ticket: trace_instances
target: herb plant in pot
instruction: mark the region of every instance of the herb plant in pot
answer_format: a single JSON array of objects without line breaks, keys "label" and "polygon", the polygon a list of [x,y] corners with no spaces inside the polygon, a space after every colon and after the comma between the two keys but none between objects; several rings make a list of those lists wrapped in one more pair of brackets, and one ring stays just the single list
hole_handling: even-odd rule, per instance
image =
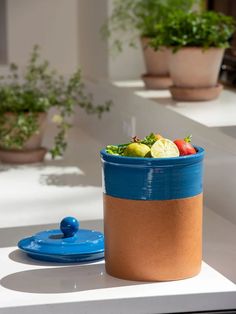
[{"label": "herb plant in pot", "polygon": [[119,0],[115,0],[112,13],[107,22],[103,27],[102,30],[104,36],[112,39],[112,49],[120,52],[122,51],[124,43],[128,43],[129,46],[133,47],[137,47],[137,39],[140,38],[142,47],[146,69],[146,73],[141,76],[147,88],[152,89],[164,89],[169,87],[172,83],[169,76],[168,63],[168,54],[166,48],[163,46],[157,51],[148,45],[149,41],[158,35],[158,31],[156,28],[156,24],[166,19],[168,14],[177,10],[190,11],[194,3],[198,3],[198,0]]},{"label": "herb plant in pot", "polygon": [[99,116],[105,111],[109,111],[111,103],[108,102],[102,105],[94,106],[90,95],[86,94],[79,70],[72,75],[67,79],[58,75],[55,71],[50,69],[48,61],[40,61],[39,47],[35,46],[30,57],[25,73],[22,76],[18,68],[14,63],[10,67],[10,74],[6,77],[1,77],[0,88],[0,160],[3,162],[20,164],[25,163],[39,162],[43,160],[48,149],[41,146],[46,124],[48,111],[52,108],[56,108],[57,114],[54,115],[52,120],[57,126],[57,133],[54,139],[54,145],[50,150],[52,157],[61,156],[66,148],[67,144],[66,136],[67,132],[70,127],[69,118],[73,115],[75,107],[79,106],[89,114],[95,113]]},{"label": "herb plant in pot", "polygon": [[154,49],[158,49],[164,45],[169,47],[169,67],[170,75],[174,84],[170,89],[173,98],[177,100],[189,101],[208,100],[217,98],[223,88],[218,82],[218,76],[225,48],[229,46],[229,41],[235,29],[235,22],[232,18],[219,13],[209,11],[201,13],[191,12],[193,13],[187,13],[178,11],[169,15],[167,19],[156,26],[159,32],[158,36],[149,43]]}]

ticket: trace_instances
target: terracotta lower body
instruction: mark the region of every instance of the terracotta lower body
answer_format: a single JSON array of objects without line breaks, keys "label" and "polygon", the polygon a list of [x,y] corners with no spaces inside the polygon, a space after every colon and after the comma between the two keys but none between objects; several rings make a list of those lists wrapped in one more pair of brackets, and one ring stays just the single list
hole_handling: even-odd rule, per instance
[{"label": "terracotta lower body", "polygon": [[202,252],[202,194],[189,198],[174,200],[157,201],[135,200],[128,200],[104,195],[104,221],[105,243],[105,260],[107,273],[116,277],[129,280],[144,281],[163,281],[178,280],[192,277],[198,274],[201,268]]}]

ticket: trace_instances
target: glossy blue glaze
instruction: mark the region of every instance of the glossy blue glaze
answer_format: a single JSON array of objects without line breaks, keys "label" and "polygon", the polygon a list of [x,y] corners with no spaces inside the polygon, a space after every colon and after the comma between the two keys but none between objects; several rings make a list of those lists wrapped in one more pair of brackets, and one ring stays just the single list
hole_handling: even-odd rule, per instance
[{"label": "glossy blue glaze", "polygon": [[60,225],[60,229],[64,235],[64,237],[70,237],[74,236],[77,232],[79,228],[79,224],[78,220],[73,217],[66,217],[61,221]]},{"label": "glossy blue glaze", "polygon": [[78,229],[79,223],[74,217],[65,217],[60,224],[61,229],[42,231],[31,237],[23,239],[18,243],[18,247],[32,257],[38,259],[46,261],[63,262],[78,262],[91,261],[103,258],[104,256],[104,235],[100,232],[92,230],[82,229]]},{"label": "glossy blue glaze", "polygon": [[90,262],[94,262],[100,260],[104,258],[104,252],[100,253],[85,255],[65,255],[67,256],[59,255],[53,255],[55,256],[50,255],[35,253],[28,253],[26,252],[28,256],[29,256],[34,259],[36,259],[42,261],[50,262],[65,263],[75,263]]},{"label": "glossy blue glaze", "polygon": [[120,198],[138,200],[167,200],[191,197],[201,193],[203,188],[203,169],[204,149],[200,147],[196,147],[197,153],[193,155],[184,156],[169,158],[150,158],[128,157],[118,156],[109,154],[104,150],[101,151],[101,155],[103,167],[103,183],[104,193],[111,196]]}]

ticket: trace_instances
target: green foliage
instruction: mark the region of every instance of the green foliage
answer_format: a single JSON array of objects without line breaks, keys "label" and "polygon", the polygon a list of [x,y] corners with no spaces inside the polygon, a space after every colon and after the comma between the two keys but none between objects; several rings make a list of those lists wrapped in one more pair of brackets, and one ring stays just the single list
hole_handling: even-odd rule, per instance
[{"label": "green foliage", "polygon": [[141,143],[142,143],[150,147],[157,141],[157,138],[155,134],[153,133],[151,133],[151,134],[147,136],[142,140],[141,139]]},{"label": "green foliage", "polygon": [[140,139],[136,136],[133,137],[129,143],[122,144],[116,145],[108,145],[106,148],[106,152],[113,155],[118,155],[123,156],[123,154],[127,146],[132,143],[135,142],[144,144],[150,147],[157,141],[157,138],[154,133],[150,133],[150,134],[142,139]]},{"label": "green foliage", "polygon": [[106,152],[113,155],[123,155],[124,152],[126,148],[130,143],[126,143],[128,144],[112,145],[108,145],[106,148]]},{"label": "green foliage", "polygon": [[194,12],[190,13],[180,11],[176,11],[168,16],[166,20],[162,21],[155,26],[158,34],[149,44],[156,49],[162,46],[173,47],[174,52],[183,47],[202,47],[206,49],[210,47],[229,47],[229,40],[235,30],[235,20],[231,17],[218,13],[209,11],[201,13]]},{"label": "green foliage", "polygon": [[194,3],[199,4],[201,0],[115,0],[113,6],[112,14],[102,28],[101,31],[104,38],[112,38],[112,49],[118,52],[122,51],[123,43],[128,42],[129,46],[134,47],[136,46],[137,37],[142,36],[152,38],[157,35],[157,31],[155,25],[161,21],[165,20],[169,13],[174,12],[177,10],[190,11]]},{"label": "green foliage", "polygon": [[38,129],[37,112],[30,112],[26,114],[23,112],[12,115],[8,113],[0,113],[0,143],[1,147],[6,148],[17,149],[21,149],[26,141],[34,134],[37,133]]},{"label": "green foliage", "polygon": [[[52,158],[62,155],[67,146],[66,137],[67,131],[71,126],[68,121],[68,118],[73,115],[75,107],[81,107],[89,114],[97,114],[100,118],[103,112],[109,111],[112,102],[109,101],[102,105],[93,106],[92,95],[86,94],[82,81],[80,69],[77,71],[68,79],[62,76],[58,75],[56,71],[50,69],[49,62],[40,60],[39,47],[34,46],[25,72],[21,78],[17,65],[13,64],[10,67],[10,74],[6,77],[1,77],[0,88],[0,146],[7,149],[21,149],[29,138],[34,134],[38,132],[38,113],[47,112],[51,107],[56,107],[58,114],[54,117],[54,121],[57,125],[58,132],[55,138],[55,142],[54,146],[51,150]],[[15,115],[8,115],[9,112]]]}]

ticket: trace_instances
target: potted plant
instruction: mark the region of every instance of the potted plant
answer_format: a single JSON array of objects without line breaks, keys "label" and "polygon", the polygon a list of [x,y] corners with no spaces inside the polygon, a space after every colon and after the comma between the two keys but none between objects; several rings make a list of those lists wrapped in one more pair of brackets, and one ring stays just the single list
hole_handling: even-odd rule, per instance
[{"label": "potted plant", "polygon": [[107,22],[102,28],[103,36],[107,38],[111,37],[112,41],[112,47],[113,51],[120,52],[122,51],[124,43],[128,43],[129,46],[133,47],[137,47],[137,39],[140,38],[147,72],[141,76],[147,88],[158,89],[168,88],[171,84],[168,68],[167,52],[164,47],[156,51],[148,45],[150,40],[158,35],[158,31],[156,28],[156,24],[165,20],[168,14],[177,10],[190,11],[194,3],[199,3],[199,0],[128,0],[115,0],[112,13]]},{"label": "potted plant", "polygon": [[150,44],[154,49],[158,49],[164,45],[169,47],[169,69],[173,84],[170,90],[174,99],[179,100],[209,100],[218,97],[222,89],[221,85],[217,83],[220,68],[225,48],[229,46],[229,41],[235,29],[235,22],[233,18],[219,13],[209,11],[201,13],[194,12],[188,13],[181,11],[177,11],[168,16],[166,20],[156,25],[159,34],[152,40]]},{"label": "potted plant", "polygon": [[1,76],[0,89],[0,160],[4,162],[13,163],[26,163],[42,161],[47,151],[41,144],[46,123],[47,113],[54,106],[57,112],[52,119],[57,125],[57,132],[54,145],[50,150],[52,157],[54,158],[62,155],[67,145],[66,137],[67,131],[71,125],[68,119],[73,115],[76,105],[82,108],[89,114],[95,113],[100,117],[104,111],[109,111],[111,103],[108,102],[102,105],[93,106],[91,95],[86,94],[82,81],[80,70],[77,71],[67,79],[50,69],[48,61],[40,61],[39,47],[35,46],[31,54],[25,73],[21,76],[18,68],[15,64],[11,64],[10,69],[10,74],[6,77]]}]

